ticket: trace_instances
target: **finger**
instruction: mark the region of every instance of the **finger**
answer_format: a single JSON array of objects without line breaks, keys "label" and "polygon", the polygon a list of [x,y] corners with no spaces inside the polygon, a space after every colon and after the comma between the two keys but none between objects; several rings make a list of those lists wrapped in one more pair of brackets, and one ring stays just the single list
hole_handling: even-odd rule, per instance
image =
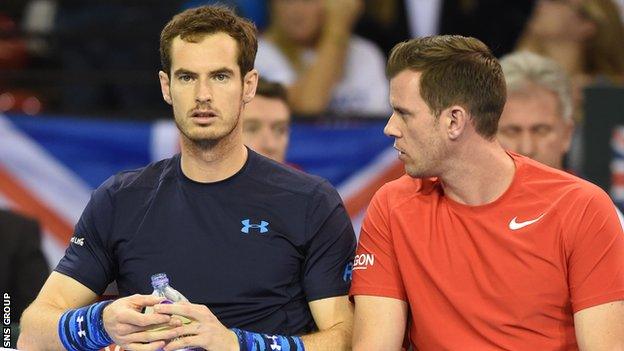
[{"label": "finger", "polygon": [[149,343],[145,344],[139,343],[133,343],[125,345],[123,345],[123,349],[125,350],[140,351],[155,351],[161,349],[167,344],[163,341],[156,341]]},{"label": "finger", "polygon": [[164,323],[156,325],[142,326],[133,325],[129,324],[124,324],[120,325],[117,329],[119,335],[124,336],[135,333],[146,331],[157,331],[169,329],[173,329],[182,325],[182,324],[178,319],[177,323],[173,318],[167,323]]},{"label": "finger", "polygon": [[133,310],[128,310],[118,316],[118,321],[122,323],[130,324],[143,327],[152,326],[169,323],[172,317],[166,314],[154,313],[143,314]]},{"label": "finger", "polygon": [[186,337],[181,337],[176,339],[165,345],[164,351],[172,351],[185,348],[192,347],[200,347],[200,338],[197,336],[188,336]]},{"label": "finger", "polygon": [[192,323],[182,325],[182,326],[174,328],[173,330],[177,335],[178,336],[190,336],[200,334],[201,324],[197,322],[190,322]]},{"label": "finger", "polygon": [[[173,316],[172,317],[169,323],[168,324],[169,327],[173,328],[178,327],[184,325],[184,321],[179,318],[181,318],[183,317]],[[186,320],[188,321],[189,320],[185,318],[185,320]]]},{"label": "finger", "polygon": [[161,304],[154,306],[154,310],[159,313],[172,315],[176,315],[193,319],[199,320],[206,316],[215,317],[212,313],[207,307],[203,305],[191,304]]},{"label": "finger", "polygon": [[160,303],[165,300],[166,300],[166,298],[158,296],[150,295],[144,295],[136,294],[126,298],[129,302],[137,306],[145,307],[146,306],[152,306]]},{"label": "finger", "polygon": [[135,343],[148,343],[156,341],[167,341],[175,338],[179,335],[177,329],[162,329],[160,330],[148,330],[135,333],[127,335],[123,338],[126,342]]}]

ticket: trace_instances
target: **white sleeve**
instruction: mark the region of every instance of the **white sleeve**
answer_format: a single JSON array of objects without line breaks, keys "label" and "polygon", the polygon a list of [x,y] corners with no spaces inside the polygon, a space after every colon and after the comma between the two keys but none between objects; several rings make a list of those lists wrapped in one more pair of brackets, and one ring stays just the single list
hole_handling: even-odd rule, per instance
[{"label": "white sleeve", "polygon": [[261,38],[258,42],[258,51],[256,56],[255,67],[258,71],[260,76],[268,80],[281,83],[285,85],[291,85],[296,79],[296,75],[287,59],[275,45],[268,41]]}]

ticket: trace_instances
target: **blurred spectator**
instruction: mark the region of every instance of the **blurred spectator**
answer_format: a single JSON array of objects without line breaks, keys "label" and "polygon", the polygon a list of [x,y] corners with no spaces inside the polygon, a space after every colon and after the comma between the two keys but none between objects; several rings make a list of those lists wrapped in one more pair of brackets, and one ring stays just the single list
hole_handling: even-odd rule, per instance
[{"label": "blurred spectator", "polygon": [[528,23],[518,46],[520,50],[529,50],[553,59],[571,75],[577,95],[584,85],[598,78],[621,79],[624,74],[624,30],[617,5],[610,0],[539,0]]},{"label": "blurred spectator", "polygon": [[[40,248],[40,230],[37,222],[17,214],[4,210],[0,210],[0,293],[6,293],[10,294],[11,324],[17,324],[25,308],[34,300],[46,279],[49,273],[48,265]],[[13,345],[17,340],[17,335],[11,335]]]},{"label": "blurred spectator", "polygon": [[388,84],[384,73],[385,61],[382,53],[374,44],[362,38],[352,35],[352,28],[362,9],[362,0],[271,0],[269,4],[270,8],[270,21],[268,29],[259,42],[259,48],[255,66],[265,78],[285,84],[288,90],[289,101],[294,112],[300,114],[319,114],[327,111],[338,114],[383,115],[389,113],[388,94]]},{"label": "blurred spectator", "polygon": [[[499,122],[497,137],[504,148],[524,155],[553,168],[570,171],[564,167],[566,154],[570,149],[574,130],[572,89],[570,80],[566,73],[555,61],[530,52],[521,51],[504,56],[500,61],[505,77],[507,88],[507,100]],[[624,228],[624,215],[616,208],[620,222]]]},{"label": "blurred spectator", "polygon": [[525,155],[551,167],[563,170],[564,158],[570,147],[574,126],[572,117],[573,107],[570,82],[564,70],[554,61],[529,52],[517,52],[503,57],[500,62],[505,76],[507,87],[507,100],[502,114],[499,121],[498,132],[498,139],[504,148]]},{"label": "blurred spectator", "polygon": [[244,144],[248,146],[255,151],[278,162],[284,163],[289,140],[290,111],[287,102],[287,97],[285,88],[279,83],[270,82],[260,77],[258,84],[255,97],[245,107],[243,114],[243,136]]},{"label": "blurred spectator", "polygon": [[356,28],[357,33],[377,43],[383,50],[387,54],[395,44],[413,37],[420,37],[438,34],[458,34],[475,37],[487,44],[496,56],[500,56],[513,50],[517,40],[533,7],[534,0],[509,0],[505,1],[495,0],[367,0],[364,13]]}]

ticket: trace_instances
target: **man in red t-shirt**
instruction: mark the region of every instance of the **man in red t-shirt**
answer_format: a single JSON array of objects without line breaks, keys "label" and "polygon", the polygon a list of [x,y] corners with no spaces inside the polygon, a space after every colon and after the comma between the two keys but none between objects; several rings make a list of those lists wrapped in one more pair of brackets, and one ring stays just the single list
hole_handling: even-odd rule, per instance
[{"label": "man in red t-shirt", "polygon": [[505,151],[496,140],[497,124],[505,102],[505,82],[500,65],[485,45],[476,39],[457,36],[440,36],[416,39],[396,45],[391,54],[387,69],[390,79],[390,99],[393,111],[384,132],[393,139],[408,174],[380,188],[371,203],[363,225],[357,254],[354,262],[351,292],[355,302],[354,350],[400,350],[407,326],[409,341],[417,350],[513,350],[624,349],[624,237],[613,205],[608,196],[597,187],[572,175],[550,168],[518,154]]}]

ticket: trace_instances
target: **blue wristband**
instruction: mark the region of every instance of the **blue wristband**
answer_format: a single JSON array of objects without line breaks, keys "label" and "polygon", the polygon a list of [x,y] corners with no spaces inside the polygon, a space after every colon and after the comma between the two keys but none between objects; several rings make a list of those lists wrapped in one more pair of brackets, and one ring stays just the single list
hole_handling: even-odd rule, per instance
[{"label": "blue wristband", "polygon": [[237,335],[240,351],[261,351],[270,350],[293,351],[305,351],[304,344],[299,336],[291,336],[271,335],[251,332],[235,328],[230,329]]},{"label": "blue wristband", "polygon": [[58,331],[61,342],[66,349],[72,351],[97,351],[113,343],[113,341],[105,330],[103,324],[102,312],[105,307],[113,301],[103,301],[77,309],[67,311],[61,316],[58,326]]}]

